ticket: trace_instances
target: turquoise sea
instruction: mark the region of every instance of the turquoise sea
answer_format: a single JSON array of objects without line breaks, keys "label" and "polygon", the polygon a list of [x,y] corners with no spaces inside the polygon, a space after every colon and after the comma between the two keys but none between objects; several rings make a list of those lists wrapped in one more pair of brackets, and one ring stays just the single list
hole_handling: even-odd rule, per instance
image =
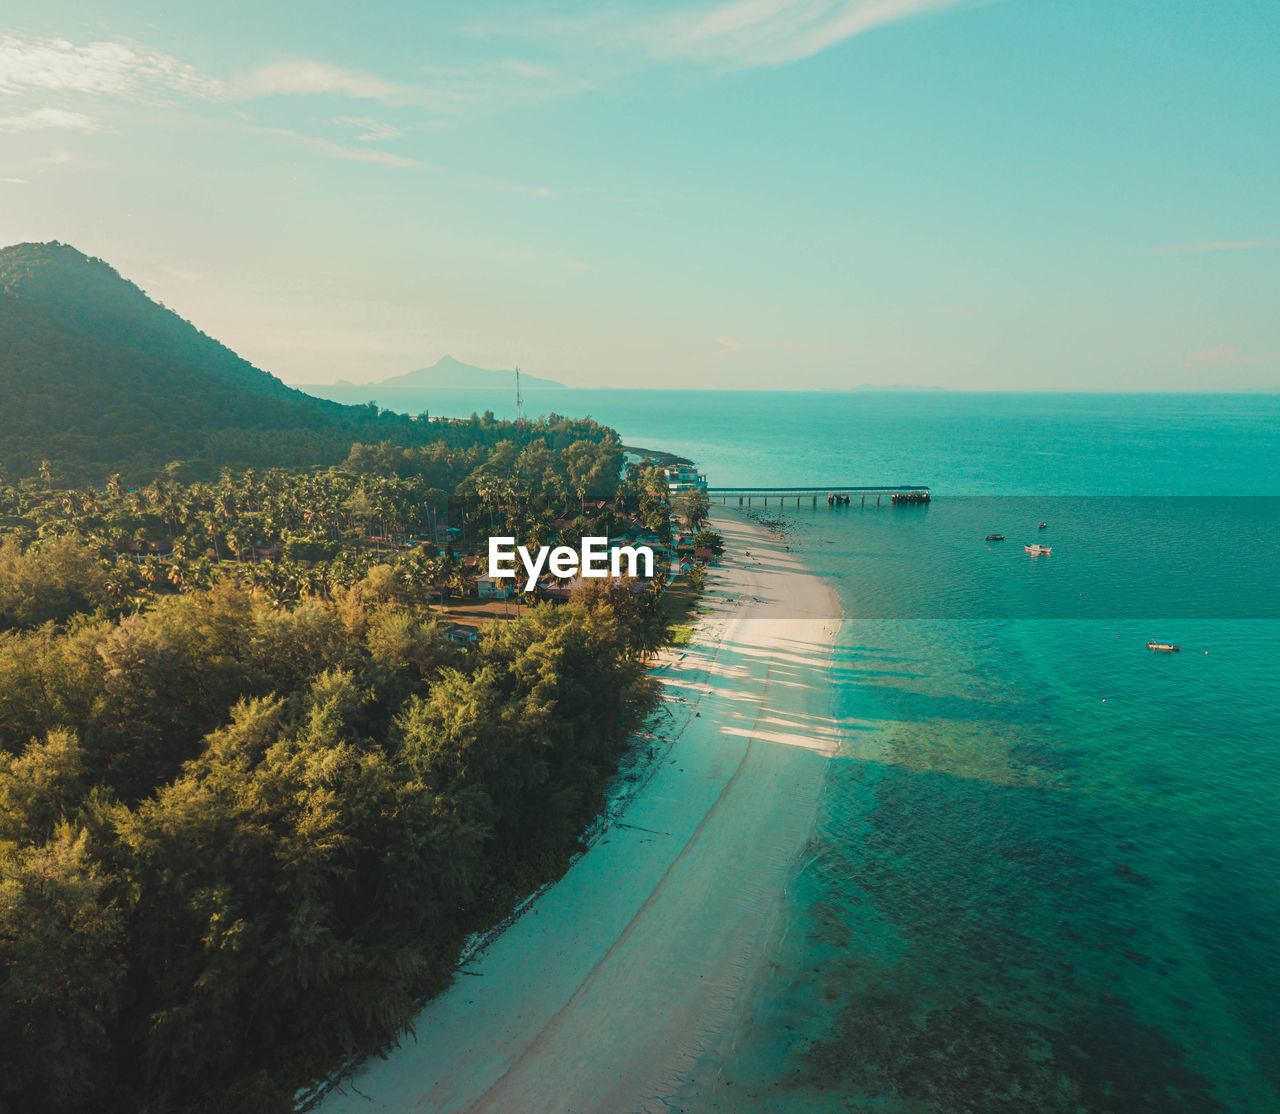
[{"label": "turquoise sea", "polygon": [[[786,508],[791,543],[839,590],[846,613],[831,676],[832,708],[846,726],[845,751],[831,766],[816,835],[797,871],[788,913],[713,1101],[724,1110],[959,1112],[1280,1112],[1280,413],[1280,396],[1115,396],[946,394],[557,391],[526,398],[529,412],[591,413],[635,444],[688,454],[720,485],[929,484],[935,499],[928,507]],[[395,409],[512,414],[500,396],[435,391],[419,399],[377,398]],[[1149,653],[1149,638],[1181,644],[1180,654]],[[1054,546],[1050,557],[1029,557],[1021,547],[1033,540]]]}]

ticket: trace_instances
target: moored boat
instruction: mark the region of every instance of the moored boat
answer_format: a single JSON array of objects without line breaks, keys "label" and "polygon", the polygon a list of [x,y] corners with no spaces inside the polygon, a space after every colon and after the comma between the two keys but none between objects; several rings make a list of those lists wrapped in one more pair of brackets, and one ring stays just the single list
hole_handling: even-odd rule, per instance
[{"label": "moored boat", "polygon": [[1035,544],[1031,545],[1025,545],[1024,548],[1027,553],[1033,555],[1049,555],[1052,547]]},{"label": "moored boat", "polygon": [[1172,644],[1162,643],[1155,641],[1150,641],[1146,644],[1149,650],[1160,652],[1180,652],[1180,646]]},{"label": "moored boat", "polygon": [[993,534],[994,535],[987,535],[985,539],[987,541],[992,541],[1005,540],[1005,536]]}]

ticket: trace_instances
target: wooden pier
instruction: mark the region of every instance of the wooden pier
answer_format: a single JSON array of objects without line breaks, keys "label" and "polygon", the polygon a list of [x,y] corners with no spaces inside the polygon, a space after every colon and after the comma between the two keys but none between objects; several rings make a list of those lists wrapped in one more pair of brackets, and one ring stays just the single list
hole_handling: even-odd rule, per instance
[{"label": "wooden pier", "polygon": [[713,487],[706,489],[711,502],[727,505],[736,500],[737,506],[769,505],[772,498],[780,508],[794,498],[797,510],[806,499],[816,508],[820,499],[828,500],[832,497],[849,498],[851,505],[868,506],[868,498],[873,498],[875,506],[899,504],[920,504],[930,502],[930,489],[925,485],[879,486],[849,486],[803,487]]}]

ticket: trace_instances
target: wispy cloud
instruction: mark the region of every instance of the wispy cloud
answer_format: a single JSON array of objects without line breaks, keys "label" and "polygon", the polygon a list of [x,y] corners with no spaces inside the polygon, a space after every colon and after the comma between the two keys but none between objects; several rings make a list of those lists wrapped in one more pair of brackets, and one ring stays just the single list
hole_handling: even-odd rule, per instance
[{"label": "wispy cloud", "polygon": [[1186,366],[1223,364],[1234,362],[1240,354],[1237,349],[1223,345],[1217,345],[1212,347],[1189,354],[1186,359]]},{"label": "wispy cloud", "polygon": [[735,356],[742,353],[746,343],[742,340],[726,336],[719,336],[714,338],[715,343],[720,346],[716,354],[723,356]]},{"label": "wispy cloud", "polygon": [[1146,249],[1145,254],[1181,254],[1280,249],[1280,239],[1272,238],[1257,238],[1259,239],[1230,241],[1224,240],[1202,240],[1172,245],[1167,245]]},{"label": "wispy cloud", "polygon": [[353,138],[359,142],[372,142],[400,138],[405,134],[401,129],[392,125],[378,121],[370,117],[359,117],[345,116],[334,119],[333,123],[338,126],[354,129],[358,132]]},{"label": "wispy cloud", "polygon": [[374,101],[393,108],[418,108],[443,117],[466,108],[522,103],[580,91],[587,86],[581,78],[566,78],[551,69],[510,59],[496,60],[469,67],[437,67],[426,69],[424,81],[411,83],[393,80],[358,69],[348,69],[313,59],[295,59],[270,63],[228,83],[228,95],[239,100],[276,96],[339,96],[359,100]]},{"label": "wispy cloud", "polygon": [[722,0],[716,3],[696,3],[661,11],[638,4],[598,8],[582,19],[542,23],[541,32],[559,36],[589,38],[601,49],[638,51],[661,60],[681,59],[730,68],[780,65],[810,57],[868,31],[931,12],[975,2],[971,0]]},{"label": "wispy cloud", "polygon": [[26,40],[5,34],[0,36],[0,94],[14,94],[28,92],[68,92],[108,96],[140,96],[162,91],[201,96],[217,95],[221,84],[201,74],[197,69],[163,53],[153,51],[127,40],[100,41],[78,46],[62,38]]},{"label": "wispy cloud", "polygon": [[1220,344],[1188,354],[1185,360],[1183,368],[1232,367],[1269,367],[1277,362],[1276,354],[1263,354],[1243,352],[1233,347]]},{"label": "wispy cloud", "polygon": [[62,129],[86,131],[96,130],[99,126],[93,119],[81,113],[50,107],[33,110],[21,115],[0,117],[0,132],[14,133],[48,129]]},{"label": "wispy cloud", "polygon": [[[334,96],[356,101],[372,101],[396,108],[414,108],[442,116],[469,107],[526,103],[583,90],[587,84],[582,78],[516,59],[496,59],[469,66],[420,68],[421,81],[402,81],[316,59],[298,58],[274,61],[223,82],[174,57],[124,38],[77,44],[60,37],[28,39],[0,33],[0,94],[55,92],[152,101],[160,94],[239,100],[284,96]],[[361,139],[390,138],[391,125],[373,122],[372,133]]]},{"label": "wispy cloud", "polygon": [[373,100],[394,107],[412,106],[441,107],[447,100],[434,91],[418,86],[394,82],[360,70],[340,68],[320,61],[298,59],[267,64],[232,82],[230,89],[231,96],[245,99],[278,95],[293,96],[338,95],[356,99]]},{"label": "wispy cloud", "polygon": [[27,180],[22,178],[12,177],[7,177],[3,178],[0,178],[0,183],[7,184],[27,184]]},{"label": "wispy cloud", "polygon": [[486,183],[485,188],[495,190],[520,194],[537,198],[553,198],[557,196],[556,191],[544,186],[528,186],[516,183]]},{"label": "wispy cloud", "polygon": [[330,157],[348,161],[376,164],[397,168],[421,168],[427,165],[420,160],[372,148],[351,147],[320,137],[305,134],[291,129],[259,126],[250,126],[246,130],[252,133],[279,137],[308,147]]},{"label": "wispy cloud", "polygon": [[45,165],[60,165],[68,163],[72,160],[72,156],[70,152],[64,149],[54,149],[45,155],[37,157],[35,161],[40,164]]}]

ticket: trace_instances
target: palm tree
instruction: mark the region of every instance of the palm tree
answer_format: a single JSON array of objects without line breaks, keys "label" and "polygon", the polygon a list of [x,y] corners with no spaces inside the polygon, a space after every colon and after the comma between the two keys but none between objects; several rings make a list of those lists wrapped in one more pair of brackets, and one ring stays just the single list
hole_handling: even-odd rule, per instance
[{"label": "palm tree", "polygon": [[168,561],[167,578],[172,586],[180,591],[187,582],[187,577],[190,565],[183,557],[175,556]]}]

